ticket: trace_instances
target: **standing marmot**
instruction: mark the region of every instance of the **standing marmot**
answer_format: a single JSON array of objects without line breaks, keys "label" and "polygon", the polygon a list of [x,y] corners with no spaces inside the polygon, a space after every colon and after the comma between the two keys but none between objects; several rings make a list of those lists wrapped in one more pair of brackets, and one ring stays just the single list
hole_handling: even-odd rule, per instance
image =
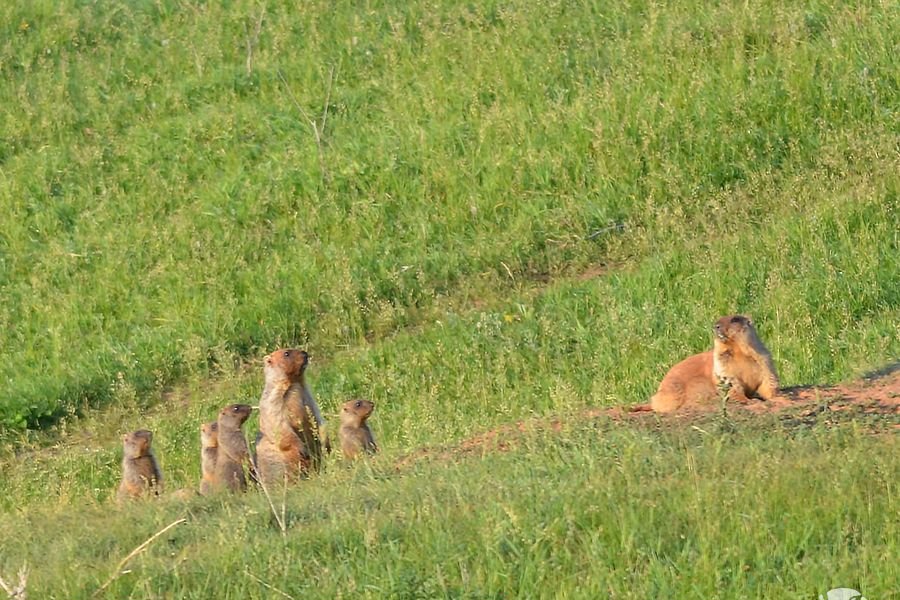
[{"label": "standing marmot", "polygon": [[374,410],[374,404],[366,400],[353,400],[343,403],[340,417],[341,423],[339,431],[339,436],[342,452],[345,459],[353,459],[362,451],[368,454],[374,454],[378,449],[371,430],[366,422]]},{"label": "standing marmot", "polygon": [[745,404],[749,397],[755,395],[765,400],[771,400],[778,392],[778,379],[771,361],[771,355],[759,339],[750,319],[739,315],[723,317],[717,320],[713,328],[715,334],[713,351],[691,356],[672,367],[661,382],[657,392],[651,399],[650,405],[654,412],[673,412],[680,409],[695,409],[714,406],[719,397],[718,385],[727,385],[729,398]]},{"label": "standing marmot", "polygon": [[294,349],[279,349],[265,357],[265,386],[259,403],[260,419],[260,434],[257,438],[256,450],[258,475],[263,484],[282,481],[283,476],[293,480],[308,472],[311,465],[315,468],[320,467],[323,441],[326,449],[331,450],[324,429],[325,423],[318,406],[306,384],[304,374],[310,357],[305,351]]},{"label": "standing marmot", "polygon": [[200,495],[208,495],[213,491],[214,487],[216,462],[218,453],[218,423],[216,421],[209,423],[205,423],[200,426],[201,436],[201,471],[202,475],[200,485]]},{"label": "standing marmot", "polygon": [[218,446],[212,487],[217,490],[226,489],[233,491],[246,491],[247,483],[244,469],[246,464],[252,471],[248,446],[241,427],[251,414],[252,408],[245,404],[233,404],[223,408],[219,414],[217,422],[217,430]]},{"label": "standing marmot", "polygon": [[773,400],[778,393],[779,382],[770,353],[760,340],[750,318],[739,315],[721,317],[714,326],[713,372],[718,381],[728,386],[730,399],[742,403],[748,402],[748,398],[755,396],[767,401]]},{"label": "standing marmot", "polygon": [[134,498],[139,498],[147,494],[159,496],[162,489],[162,474],[151,447],[152,439],[152,432],[145,430],[137,430],[123,436],[124,455],[122,462],[122,479],[117,492],[117,498],[119,502]]}]

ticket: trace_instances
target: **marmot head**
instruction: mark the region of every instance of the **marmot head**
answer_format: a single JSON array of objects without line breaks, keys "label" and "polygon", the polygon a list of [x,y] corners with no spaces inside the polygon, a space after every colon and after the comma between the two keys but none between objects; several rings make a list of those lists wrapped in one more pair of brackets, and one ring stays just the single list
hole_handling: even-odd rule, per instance
[{"label": "marmot head", "polygon": [[341,416],[341,422],[358,426],[362,425],[369,417],[372,413],[374,409],[374,403],[367,400],[352,400],[346,402],[342,405]]},{"label": "marmot head", "polygon": [[213,422],[201,424],[200,428],[201,434],[201,443],[203,447],[209,448],[218,447],[218,423],[215,421]]},{"label": "marmot head", "polygon": [[126,458],[135,459],[140,458],[148,454],[150,450],[152,441],[152,432],[145,430],[137,430],[123,436],[123,445]]},{"label": "marmot head", "polygon": [[267,381],[272,376],[284,376],[290,379],[297,379],[304,373],[309,361],[309,355],[305,350],[281,348],[275,351],[266,356],[264,360],[265,364],[264,369]]},{"label": "marmot head", "polygon": [[218,419],[219,424],[225,425],[236,428],[240,428],[249,417],[252,411],[252,406],[245,404],[233,404],[225,407],[220,411]]},{"label": "marmot head", "polygon": [[752,321],[749,317],[741,315],[731,315],[722,317],[716,321],[713,328],[715,336],[719,341],[726,342],[731,341],[748,331],[753,331],[753,325]]}]

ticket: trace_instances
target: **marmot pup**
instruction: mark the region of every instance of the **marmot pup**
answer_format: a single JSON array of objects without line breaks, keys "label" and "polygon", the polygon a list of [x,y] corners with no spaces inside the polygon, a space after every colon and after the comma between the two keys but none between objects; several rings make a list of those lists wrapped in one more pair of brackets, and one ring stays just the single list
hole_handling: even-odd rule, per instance
[{"label": "marmot pup", "polygon": [[162,474],[151,447],[152,439],[152,432],[145,430],[137,430],[123,436],[123,442],[124,454],[122,462],[122,479],[117,491],[117,500],[121,502],[129,499],[142,497],[146,495],[159,496],[162,490]]},{"label": "marmot pup", "polygon": [[218,447],[213,480],[213,488],[217,490],[222,489],[227,489],[231,491],[246,491],[247,485],[244,468],[246,466],[252,470],[248,445],[241,428],[243,424],[251,414],[252,408],[245,404],[233,404],[223,408],[219,413],[217,424]]},{"label": "marmot pup", "polygon": [[342,452],[345,459],[353,459],[363,452],[370,455],[375,453],[378,449],[371,431],[366,421],[371,415],[374,409],[374,404],[366,400],[351,400],[343,404],[340,416],[341,425],[339,431],[339,436]]},{"label": "marmot pup", "polygon": [[218,453],[218,423],[216,421],[209,423],[205,423],[200,426],[201,436],[201,471],[202,475],[200,485],[200,495],[208,495],[213,491],[214,487],[216,462]]}]

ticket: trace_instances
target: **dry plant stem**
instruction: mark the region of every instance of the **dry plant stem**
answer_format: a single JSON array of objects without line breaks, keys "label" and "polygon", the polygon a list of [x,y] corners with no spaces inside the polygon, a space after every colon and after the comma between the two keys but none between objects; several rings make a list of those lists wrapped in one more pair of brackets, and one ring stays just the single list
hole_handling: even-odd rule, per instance
[{"label": "dry plant stem", "polygon": [[14,588],[0,577],[0,586],[8,595],[11,600],[26,600],[27,575],[28,575],[27,563],[25,563],[18,572],[18,585]]},{"label": "dry plant stem", "polygon": [[277,593],[286,598],[290,598],[291,600],[295,600],[292,596],[268,583],[254,575],[252,573],[245,569],[244,573],[248,576],[256,581],[265,587]]},{"label": "dry plant stem", "polygon": [[[259,482],[259,475],[252,457],[249,451],[242,466],[246,465],[247,474],[250,482]],[[244,437],[248,450],[251,447],[250,442],[244,435]],[[258,410],[258,406],[251,406],[251,410]],[[254,447],[254,453],[255,451],[255,445]]]},{"label": "dry plant stem", "polygon": [[275,518],[278,523],[280,529],[283,536],[286,534],[286,528],[283,515],[279,515],[273,503],[270,495],[266,485],[262,480],[262,478],[259,479],[259,484],[263,490],[264,493]]},{"label": "dry plant stem", "polygon": [[97,596],[101,592],[120,576],[122,569],[128,561],[148,547],[152,542],[173,527],[187,521],[187,518],[181,518],[168,525],[153,535],[129,553],[116,567],[109,579],[99,588],[94,592],[93,596]]},{"label": "dry plant stem", "polygon": [[602,228],[595,230],[585,237],[586,240],[592,240],[599,236],[609,232],[622,231],[626,228],[624,223],[615,223],[615,224]]},{"label": "dry plant stem", "polygon": [[335,77],[335,68],[332,64],[329,74],[329,79],[323,111],[321,126],[321,132],[324,136],[326,126],[331,93]]},{"label": "dry plant stem", "polygon": [[324,156],[324,142],[323,138],[327,121],[329,103],[334,79],[335,69],[333,65],[330,71],[328,84],[321,122],[321,125],[314,119],[309,114],[301,105],[293,93],[281,70],[278,70],[278,75],[285,87],[293,104],[300,112],[302,116],[310,125],[312,129],[317,148],[320,170],[323,179],[329,178]]},{"label": "dry plant stem", "polygon": [[282,492],[281,515],[281,522],[282,532],[284,533],[286,529],[286,520],[285,516],[286,504],[287,477],[286,472],[283,476],[283,488]]},{"label": "dry plant stem", "polygon": [[279,69],[277,72],[280,79],[284,85],[292,102],[301,113],[304,119],[308,121],[312,128],[317,145],[321,148],[321,142],[318,129],[316,123],[302,106],[294,95],[282,71]]},{"label": "dry plant stem", "polygon": [[256,23],[254,33],[251,39],[249,32],[245,22],[246,45],[247,49],[246,69],[248,77],[252,72],[252,62],[253,50],[258,43],[261,27],[266,11],[266,6],[263,5]]},{"label": "dry plant stem", "polygon": [[507,266],[505,262],[501,261],[500,263],[503,267],[514,284],[516,280],[511,270],[508,265]]}]

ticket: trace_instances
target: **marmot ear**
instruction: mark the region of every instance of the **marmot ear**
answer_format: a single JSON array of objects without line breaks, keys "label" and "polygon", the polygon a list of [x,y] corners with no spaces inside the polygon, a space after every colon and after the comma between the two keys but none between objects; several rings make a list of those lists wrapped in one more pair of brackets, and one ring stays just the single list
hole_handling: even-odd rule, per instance
[{"label": "marmot ear", "polygon": [[746,320],[748,325],[752,325],[754,324],[752,318],[748,315],[746,315]]}]

